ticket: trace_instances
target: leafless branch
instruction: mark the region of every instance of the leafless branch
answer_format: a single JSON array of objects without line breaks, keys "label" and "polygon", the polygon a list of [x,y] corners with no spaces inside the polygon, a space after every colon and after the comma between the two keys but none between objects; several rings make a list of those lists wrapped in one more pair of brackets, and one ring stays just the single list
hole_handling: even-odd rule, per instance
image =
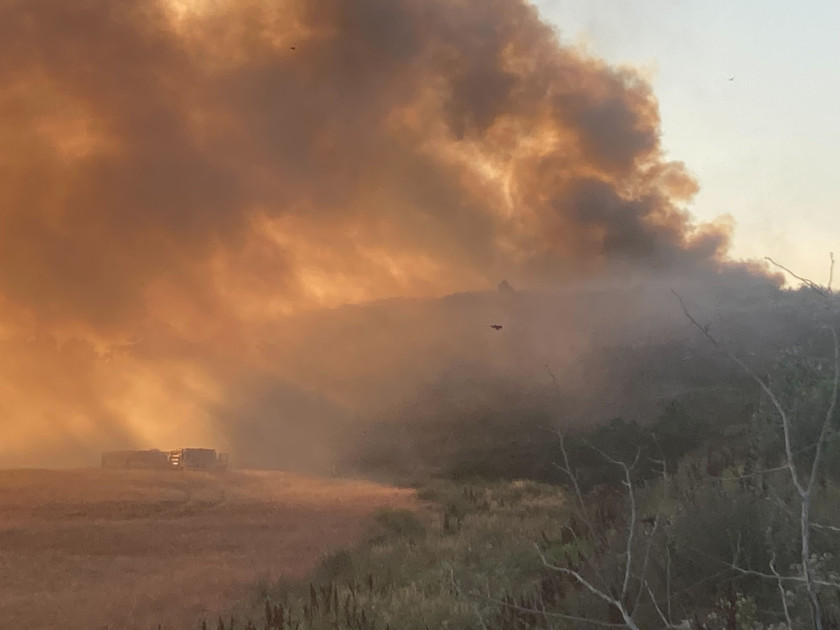
[{"label": "leafless branch", "polygon": [[714,336],[708,331],[708,327],[702,326],[690,312],[683,299],[673,288],[672,293],[676,296],[687,319],[717,348],[728,358],[742,369],[753,381],[757,383],[763,392],[767,396],[781,420],[783,429],[786,456],[787,460],[786,464],[791,476],[794,485],[801,496],[805,494],[806,488],[800,481],[799,475],[795,465],[791,437],[791,429],[788,415],[778,398],[769,385],[761,378],[742,360],[730,351]]},{"label": "leafless branch", "polygon": [[[771,492],[777,506],[785,513],[792,517],[798,516],[791,510],[771,487]],[[840,527],[832,525],[824,524],[811,521],[810,524],[811,528],[816,529],[835,532],[836,533],[840,533]]]},{"label": "leafless branch", "polygon": [[[741,575],[761,578],[775,581],[779,578],[771,573],[767,573],[742,567],[738,563],[736,554],[732,561],[728,562],[707,553],[695,547],[689,547],[695,552]],[[840,582],[816,579],[811,582],[816,585],[831,588],[840,588]],[[781,575],[780,579],[786,582],[805,584],[806,580],[803,576],[791,576]]]},{"label": "leafless branch", "polygon": [[630,473],[637,463],[640,455],[640,449],[638,449],[633,463],[629,468],[625,463],[612,460],[620,465],[624,471],[625,477],[624,483],[627,489],[631,510],[626,546],[626,552],[625,573],[621,593],[622,601],[627,593],[630,580],[632,565],[632,548],[634,540],[637,518],[637,508],[635,494]]},{"label": "leafless branch", "polygon": [[664,613],[659,605],[651,588],[648,582],[645,580],[643,584],[655,609],[663,622],[666,629],[674,629],[679,630],[680,626],[674,625]]},{"label": "leafless branch", "polygon": [[778,572],[775,565],[776,559],[776,553],[773,552],[769,565],[773,574],[776,575],[777,585],[782,603],[784,613],[788,628],[791,629],[793,628],[787,601],[787,597],[781,575]]},{"label": "leafless branch", "polygon": [[671,600],[672,602],[671,585],[671,562],[670,547],[666,543],[666,602],[668,619],[672,619]]},{"label": "leafless branch", "polygon": [[[458,596],[466,600],[455,578],[454,571],[451,565],[444,563],[443,567],[448,570],[450,577],[450,585]],[[477,606],[475,606],[472,602],[468,602],[470,606],[477,618],[482,630],[488,630],[483,617]]]},{"label": "leafless branch", "polygon": [[[596,549],[598,544],[594,528],[589,517],[577,476],[571,466],[567,451],[565,445],[565,435],[561,432],[557,430],[557,434],[560,440],[560,449],[564,459],[565,467],[555,463],[554,466],[569,477],[573,486],[581,518],[586,526],[589,537],[589,544],[591,544],[593,549]],[[584,562],[591,568],[597,579],[603,584],[605,580],[589,557],[589,554],[582,554]],[[568,527],[575,541],[580,542],[580,538],[573,528]]]},{"label": "leafless branch", "polygon": [[[775,576],[763,575],[777,580],[792,580],[804,583],[812,614],[813,623],[816,630],[822,630],[821,609],[816,586],[835,586],[829,582],[818,580],[813,576],[810,564],[811,550],[811,505],[812,491],[818,476],[823,450],[837,405],[838,393],[840,386],[840,344],[835,326],[828,326],[834,342],[834,376],[830,402],[826,411],[818,439],[815,445],[815,453],[807,479],[802,478],[796,464],[791,437],[792,428],[790,418],[768,382],[761,378],[745,363],[721,344],[716,337],[709,333],[708,327],[703,327],[689,311],[683,299],[677,292],[672,291],[679,301],[686,317],[701,333],[757,383],[769,400],[778,414],[782,424],[786,457],[786,464],[794,487],[799,497],[801,577],[789,577],[781,576],[773,569]],[[785,271],[822,296],[827,298],[831,294],[815,283],[794,273],[768,257],[768,261]],[[732,564],[733,569],[755,575],[761,573],[737,567],[737,558]],[[834,258],[831,254],[831,274],[833,275]]]},{"label": "leafless branch", "polygon": [[[818,443],[814,442],[814,443],[801,447],[793,452],[796,457],[797,456],[809,451],[816,449]],[[827,435],[823,441],[823,446],[840,440],[840,434],[836,434],[832,435]]]},{"label": "leafless branch", "polygon": [[804,494],[800,492],[801,499],[800,510],[800,523],[802,574],[804,576],[813,619],[816,630],[822,630],[821,608],[818,595],[814,586],[816,582],[813,577],[810,565],[811,520],[810,515],[812,490],[816,481],[824,444],[836,408],[838,392],[840,385],[840,346],[836,329],[830,327],[834,344],[834,370],[833,389],[829,406],[826,412],[817,445],[806,490]]},{"label": "leafless branch", "polygon": [[789,473],[789,468],[786,464],[781,466],[763,469],[751,473],[747,473],[740,475],[708,475],[713,478],[722,480],[734,481],[756,477],[771,473],[784,471]]},{"label": "leafless branch", "polygon": [[[803,283],[806,286],[824,297],[828,297],[828,293],[817,283],[804,277],[798,275],[788,268],[769,257],[764,258],[773,265],[789,274],[789,275]],[[832,255],[832,270],[833,268],[833,253]]]},{"label": "leafless branch", "polygon": [[[790,576],[770,574],[751,569],[746,569],[735,564],[731,564],[730,568],[741,575],[757,577],[775,581],[780,580],[787,582],[806,584],[806,578],[801,576]],[[815,585],[831,588],[840,588],[840,582],[836,582],[827,580],[816,579],[812,579],[811,583]]]},{"label": "leafless branch", "polygon": [[[656,514],[653,527],[648,537],[640,573],[640,583],[633,607],[633,612],[637,611],[644,589],[644,585],[647,583],[645,578],[649,561],[650,552],[660,523],[662,510],[661,502]],[[663,484],[663,493],[667,493],[668,484],[667,467],[663,452],[663,460],[649,459],[652,463],[660,464],[662,466]],[[654,435],[654,441],[662,454],[661,446],[660,446]]]},{"label": "leafless branch", "polygon": [[812,464],[807,490],[810,495],[816,480],[825,441],[828,434],[837,405],[838,395],[838,389],[840,389],[840,344],[836,328],[830,325],[829,330],[832,334],[834,355],[834,372],[833,385],[830,403],[825,415],[820,434],[816,444],[816,452]]},{"label": "leafless branch", "polygon": [[657,513],[652,530],[649,534],[643,558],[642,566],[640,572],[640,585],[633,606],[632,612],[635,613],[639,605],[643,591],[643,587],[647,582],[644,577],[647,573],[650,552],[659,524],[661,515]]},{"label": "leafless branch", "polygon": [[564,463],[564,467],[557,466],[557,468],[566,474],[569,478],[573,486],[581,515],[588,530],[591,539],[594,544],[595,536],[594,529],[588,516],[582,492],[578,481],[577,476],[571,466],[567,450],[565,444],[565,435],[558,431],[558,435],[560,442],[560,448]]},{"label": "leafless branch", "polygon": [[540,549],[538,545],[534,545],[544,567],[554,571],[562,573],[573,578],[582,586],[593,594],[618,610],[624,621],[624,625],[632,630],[640,630],[622,601],[613,597],[595,586],[585,578],[577,571],[550,563]]},{"label": "leafless branch", "polygon": [[[623,484],[627,489],[630,505],[630,518],[626,545],[624,575],[620,596],[616,598],[593,584],[577,571],[550,563],[538,545],[534,545],[543,565],[552,570],[568,575],[593,594],[618,610],[627,627],[633,630],[638,630],[632,612],[628,610],[624,602],[628,592],[633,564],[633,545],[635,538],[636,523],[638,518],[635,494],[632,483],[632,471],[638,463],[642,450],[638,448],[633,462],[629,465],[608,455],[596,447],[590,444],[589,446],[608,461],[620,467],[624,473]],[[571,479],[583,514],[585,514],[585,505],[578,481],[571,468],[564,441],[564,436],[560,434],[562,454],[566,468],[561,468]],[[590,532],[594,540],[594,532],[587,521]]]},{"label": "leafless branch", "polygon": [[[544,611],[540,611],[543,615],[559,619],[590,624],[596,626],[610,628],[626,628],[626,624],[619,624],[570,615],[564,613]],[[535,612],[533,609],[521,606],[512,602],[500,600],[495,598],[490,597],[486,600],[493,604],[522,612],[531,613]]]}]

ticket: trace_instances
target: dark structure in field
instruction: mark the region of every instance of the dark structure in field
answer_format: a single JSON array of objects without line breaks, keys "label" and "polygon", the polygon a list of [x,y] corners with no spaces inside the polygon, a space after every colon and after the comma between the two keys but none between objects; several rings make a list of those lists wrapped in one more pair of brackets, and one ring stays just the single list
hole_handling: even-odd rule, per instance
[{"label": "dark structure in field", "polygon": [[219,453],[213,449],[199,448],[183,448],[175,450],[169,452],[169,464],[171,468],[179,470],[188,469],[223,470],[227,469],[228,461],[228,453]]},{"label": "dark structure in field", "polygon": [[187,469],[206,470],[226,470],[228,465],[228,453],[220,453],[213,449],[199,448],[182,448],[168,451],[152,450],[135,450],[103,452],[101,462],[102,468],[123,469],[140,469],[183,470]]}]

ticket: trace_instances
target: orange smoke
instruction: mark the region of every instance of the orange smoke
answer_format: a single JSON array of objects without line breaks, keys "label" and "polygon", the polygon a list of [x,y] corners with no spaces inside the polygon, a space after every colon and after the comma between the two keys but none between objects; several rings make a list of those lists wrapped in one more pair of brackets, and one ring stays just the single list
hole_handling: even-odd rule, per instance
[{"label": "orange smoke", "polygon": [[[328,377],[296,382],[298,356],[264,352],[266,337],[279,318],[327,307],[395,297],[425,297],[492,287],[504,276],[518,286],[543,287],[615,268],[715,271],[727,265],[728,227],[698,224],[680,207],[697,189],[682,165],[662,159],[656,99],[643,79],[561,46],[533,7],[521,0],[292,0],[283,3],[5,0],[0,8],[0,125],[0,295],[2,299],[0,464],[86,461],[98,448],[134,444],[167,447],[194,441],[222,443],[251,387],[297,389],[348,414],[348,397],[336,394]],[[357,370],[359,357],[345,357],[338,369]],[[276,413],[278,424],[287,428],[300,420]]]}]

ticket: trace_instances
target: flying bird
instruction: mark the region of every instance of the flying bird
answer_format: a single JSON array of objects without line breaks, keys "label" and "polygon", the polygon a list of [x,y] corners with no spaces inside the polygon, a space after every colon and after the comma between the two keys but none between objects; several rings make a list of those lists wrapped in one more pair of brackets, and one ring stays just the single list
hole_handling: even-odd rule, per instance
[{"label": "flying bird", "polygon": [[502,329],[503,327],[502,325],[496,324],[492,324],[490,327],[497,331]]},{"label": "flying bird", "polygon": [[729,78],[730,83],[731,82],[734,81],[735,77],[733,76]]}]

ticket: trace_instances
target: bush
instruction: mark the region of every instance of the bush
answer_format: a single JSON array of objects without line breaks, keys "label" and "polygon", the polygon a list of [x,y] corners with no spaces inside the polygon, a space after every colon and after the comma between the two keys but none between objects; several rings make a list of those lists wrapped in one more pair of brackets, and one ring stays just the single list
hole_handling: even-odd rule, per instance
[{"label": "bush", "polygon": [[378,531],[373,535],[372,542],[383,542],[393,537],[413,540],[422,539],[426,534],[425,526],[414,512],[404,509],[385,509],[379,511],[374,518],[375,526]]}]

